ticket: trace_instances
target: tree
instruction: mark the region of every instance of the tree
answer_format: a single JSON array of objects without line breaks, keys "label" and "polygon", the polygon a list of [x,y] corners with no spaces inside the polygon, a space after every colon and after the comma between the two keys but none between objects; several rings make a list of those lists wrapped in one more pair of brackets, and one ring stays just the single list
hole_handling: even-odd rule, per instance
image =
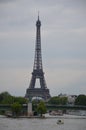
[{"label": "tree", "polygon": [[86,105],[86,96],[84,95],[80,95],[76,98],[75,103],[75,105]]},{"label": "tree", "polygon": [[41,100],[37,107],[37,111],[40,115],[42,118],[42,114],[45,114],[47,110],[44,102],[42,101]]},{"label": "tree", "polygon": [[66,105],[67,103],[67,97],[63,97],[55,96],[56,97],[52,97],[48,102],[49,104],[62,105]]},{"label": "tree", "polygon": [[22,107],[21,104],[17,103],[19,102],[14,102],[16,103],[13,103],[11,107],[12,109],[13,116],[19,116],[21,112]]},{"label": "tree", "polygon": [[13,102],[13,96],[12,96],[7,92],[2,92],[0,95],[0,104],[12,104]]},{"label": "tree", "polygon": [[55,104],[59,105],[60,101],[59,103],[59,97],[55,96],[51,98],[48,102],[50,104]]},{"label": "tree", "polygon": [[67,97],[60,97],[59,101],[60,99],[59,103],[60,102],[61,105],[66,105],[67,103],[67,99],[68,101]]},{"label": "tree", "polygon": [[22,97],[14,97],[14,102],[18,102],[20,104],[27,104],[28,102],[28,100],[26,98]]},{"label": "tree", "polygon": [[22,97],[18,97],[12,96],[7,92],[3,92],[1,93],[0,94],[0,104],[14,104],[12,103],[17,102],[21,104],[27,104],[28,102],[28,100],[26,98]]}]

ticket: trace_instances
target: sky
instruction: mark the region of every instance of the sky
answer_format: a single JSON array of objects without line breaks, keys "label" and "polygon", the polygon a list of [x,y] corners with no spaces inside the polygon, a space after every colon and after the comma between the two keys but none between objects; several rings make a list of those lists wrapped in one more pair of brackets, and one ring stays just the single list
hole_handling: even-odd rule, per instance
[{"label": "sky", "polygon": [[38,10],[41,23],[41,38],[42,54],[43,70],[45,74],[45,78],[47,86],[50,91],[51,96],[56,96],[61,93],[64,94],[73,95],[86,94],[86,0],[45,0],[47,1],[41,0],[0,0],[0,93],[6,91],[15,96],[25,96],[26,90],[29,86],[31,78],[31,74],[33,70],[34,57],[35,53],[36,29],[36,23],[38,15]]}]

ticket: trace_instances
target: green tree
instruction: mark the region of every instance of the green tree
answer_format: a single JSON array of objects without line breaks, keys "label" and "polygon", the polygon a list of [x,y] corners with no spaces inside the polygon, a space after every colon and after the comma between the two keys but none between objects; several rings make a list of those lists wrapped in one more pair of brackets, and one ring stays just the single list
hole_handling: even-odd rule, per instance
[{"label": "green tree", "polygon": [[66,105],[67,103],[67,97],[63,97],[55,96],[56,97],[52,97],[48,102],[49,104],[62,105]]},{"label": "green tree", "polygon": [[11,107],[12,109],[13,116],[19,116],[21,112],[22,108],[21,104],[17,103],[19,102],[14,102],[16,103],[13,103]]},{"label": "green tree", "polygon": [[59,100],[61,101],[59,101],[61,105],[66,105],[68,100],[67,101],[67,97],[60,97]]},{"label": "green tree", "polygon": [[47,110],[44,102],[42,101],[41,100],[37,107],[37,111],[40,115],[42,118],[42,115],[46,113]]},{"label": "green tree", "polygon": [[76,98],[75,103],[75,105],[86,105],[86,95],[80,95]]},{"label": "green tree", "polygon": [[59,105],[60,103],[59,97],[57,96],[55,96],[51,98],[48,102],[50,104],[55,104]]},{"label": "green tree", "polygon": [[12,103],[17,102],[21,104],[27,104],[28,102],[28,100],[26,98],[22,97],[18,97],[12,96],[7,92],[3,92],[1,93],[0,94],[0,104],[14,104]]},{"label": "green tree", "polygon": [[12,96],[7,92],[2,92],[0,95],[0,104],[12,104],[13,102],[13,96]]},{"label": "green tree", "polygon": [[21,104],[27,104],[28,102],[28,100],[26,98],[22,97],[14,97],[14,102],[17,102]]}]

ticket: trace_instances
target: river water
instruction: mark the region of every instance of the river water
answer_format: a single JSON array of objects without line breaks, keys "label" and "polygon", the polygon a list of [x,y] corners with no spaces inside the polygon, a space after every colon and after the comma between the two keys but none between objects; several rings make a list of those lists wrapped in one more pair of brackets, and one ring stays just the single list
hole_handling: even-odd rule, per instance
[{"label": "river water", "polygon": [[59,125],[56,123],[58,119],[63,118],[63,117],[47,118],[43,119],[35,118],[20,118],[16,119],[8,118],[3,117],[5,118],[0,117],[0,130],[86,130],[86,115],[85,118],[77,116],[69,116],[63,119],[64,120],[64,124],[59,124]]}]

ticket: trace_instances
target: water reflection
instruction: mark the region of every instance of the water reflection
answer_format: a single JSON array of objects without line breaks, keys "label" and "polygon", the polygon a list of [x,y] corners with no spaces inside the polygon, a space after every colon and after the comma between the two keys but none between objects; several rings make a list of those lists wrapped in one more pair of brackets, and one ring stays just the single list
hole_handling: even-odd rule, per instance
[{"label": "water reflection", "polygon": [[69,116],[66,118],[64,118],[64,124],[61,125],[57,124],[57,119],[60,119],[60,117],[53,118],[39,119],[36,118],[32,119],[26,118],[18,119],[4,118],[0,118],[0,130],[86,130],[86,119],[84,119],[78,116]]}]

